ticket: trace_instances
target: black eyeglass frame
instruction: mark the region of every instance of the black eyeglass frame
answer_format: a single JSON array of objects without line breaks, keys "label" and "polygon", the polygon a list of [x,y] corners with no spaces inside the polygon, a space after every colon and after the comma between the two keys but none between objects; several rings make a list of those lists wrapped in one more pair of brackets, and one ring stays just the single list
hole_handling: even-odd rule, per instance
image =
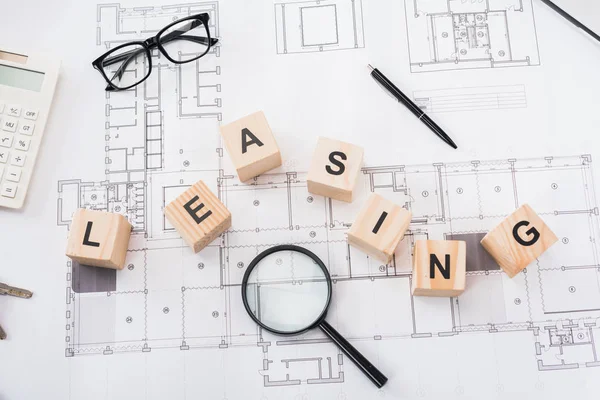
[{"label": "black eyeglass frame", "polygon": [[[204,56],[210,51],[211,47],[218,43],[218,38],[211,38],[208,24],[210,17],[208,13],[203,13],[186,17],[173,22],[162,29],[154,36],[149,38],[144,41],[135,41],[124,43],[110,50],[102,55],[92,62],[92,66],[101,73],[108,85],[106,88],[107,91],[121,91],[130,89],[144,82],[150,75],[152,71],[151,49],[157,48],[170,61],[176,64],[185,64],[196,60]],[[207,38],[206,51],[194,58],[183,61],[173,59],[168,53],[159,39],[168,29],[186,20],[196,20],[201,21],[206,31]],[[148,72],[141,80],[129,86],[125,87],[116,86],[106,74],[102,65],[102,63],[105,59],[118,50],[128,46],[134,45],[139,45],[145,53],[148,60]]]}]

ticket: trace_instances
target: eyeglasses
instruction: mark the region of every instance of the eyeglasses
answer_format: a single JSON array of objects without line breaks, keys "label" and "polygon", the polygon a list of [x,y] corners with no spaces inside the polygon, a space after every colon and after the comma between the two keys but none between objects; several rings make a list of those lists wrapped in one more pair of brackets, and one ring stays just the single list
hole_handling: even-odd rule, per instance
[{"label": "eyeglasses", "polygon": [[162,54],[170,61],[176,64],[183,64],[199,59],[208,53],[211,47],[218,43],[218,39],[211,38],[208,26],[209,14],[205,13],[187,17],[172,23],[164,28],[155,36],[144,41],[125,43],[107,52],[92,62],[92,66],[101,73],[108,84],[106,88],[107,91],[117,91],[130,89],[146,80],[152,71],[152,60],[150,50],[157,47]]}]

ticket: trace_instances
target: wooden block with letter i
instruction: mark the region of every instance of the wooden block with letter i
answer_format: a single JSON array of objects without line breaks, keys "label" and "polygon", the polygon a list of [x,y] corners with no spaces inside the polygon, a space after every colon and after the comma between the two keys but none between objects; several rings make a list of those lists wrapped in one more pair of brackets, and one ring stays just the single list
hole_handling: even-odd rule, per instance
[{"label": "wooden block with letter i", "polygon": [[524,204],[500,223],[481,240],[481,244],[492,256],[508,276],[512,278],[524,269],[559,239],[528,204]]},{"label": "wooden block with letter i", "polygon": [[166,206],[164,212],[165,216],[196,254],[231,226],[231,214],[229,211],[216,195],[212,193],[203,181],[199,181]]},{"label": "wooden block with letter i", "polygon": [[411,221],[412,215],[409,211],[373,192],[359,213],[348,232],[348,243],[384,262],[389,263],[397,246],[402,239]]},{"label": "wooden block with letter i", "polygon": [[363,148],[352,144],[336,140],[320,137],[317,144],[310,166],[307,179],[308,192],[328,197],[338,200],[352,203],[354,190],[356,186],[360,171],[363,159]]},{"label": "wooden block with letter i", "polygon": [[78,209],[74,214],[70,229],[66,252],[67,256],[81,264],[121,270],[124,266],[132,227],[124,216],[119,214],[85,209]]},{"label": "wooden block with letter i", "polygon": [[466,272],[466,242],[462,241],[430,240],[419,240],[415,242],[414,251],[414,258],[412,280],[412,296],[454,297],[459,295],[465,290]]},{"label": "wooden block with letter i", "polygon": [[240,181],[245,182],[263,173],[280,166],[282,162],[280,151],[269,125],[263,112],[257,112],[226,125],[221,126],[220,130],[227,150],[236,169]]}]

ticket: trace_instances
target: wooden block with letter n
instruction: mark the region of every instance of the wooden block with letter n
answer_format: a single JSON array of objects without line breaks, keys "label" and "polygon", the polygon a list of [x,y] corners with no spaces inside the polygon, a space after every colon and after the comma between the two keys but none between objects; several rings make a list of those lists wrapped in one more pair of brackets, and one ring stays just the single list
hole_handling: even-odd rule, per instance
[{"label": "wooden block with letter n", "polygon": [[415,242],[414,251],[414,258],[412,280],[412,296],[454,297],[459,295],[465,290],[466,272],[466,242],[462,241],[430,240],[419,240]]},{"label": "wooden block with letter n", "polygon": [[259,111],[219,128],[226,148],[236,169],[240,181],[245,182],[263,173],[280,166],[282,162],[280,151],[269,125],[263,112]]},{"label": "wooden block with letter n", "polygon": [[70,229],[66,252],[67,256],[81,264],[121,270],[124,266],[132,227],[126,218],[120,214],[84,209],[78,209],[74,214]]},{"label": "wooden block with letter n", "polygon": [[508,276],[512,278],[524,269],[559,239],[528,204],[524,204],[500,223],[481,240],[481,244],[492,256]]},{"label": "wooden block with letter n", "polygon": [[373,192],[359,213],[348,232],[348,243],[386,263],[390,262],[396,248],[403,237],[411,221],[412,215],[409,211]]},{"label": "wooden block with letter n", "polygon": [[320,137],[317,144],[310,166],[307,179],[308,192],[346,202],[352,202],[354,190],[356,186],[362,164],[364,151],[363,148],[352,144],[336,140]]},{"label": "wooden block with letter n", "polygon": [[199,181],[166,206],[164,212],[165,216],[196,254],[231,226],[231,214],[217,196],[213,194],[203,181]]}]

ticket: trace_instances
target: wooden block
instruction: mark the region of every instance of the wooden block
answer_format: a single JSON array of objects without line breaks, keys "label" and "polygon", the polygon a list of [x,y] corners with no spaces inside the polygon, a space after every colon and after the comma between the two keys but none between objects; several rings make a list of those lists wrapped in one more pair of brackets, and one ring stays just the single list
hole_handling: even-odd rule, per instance
[{"label": "wooden block", "polygon": [[225,146],[236,169],[240,181],[244,182],[281,165],[282,161],[280,151],[263,112],[259,111],[231,123],[220,128],[221,134],[224,140]]},{"label": "wooden block", "polygon": [[363,160],[363,148],[352,144],[336,140],[320,137],[311,161],[307,181],[308,191],[311,193],[328,197],[346,202],[352,202],[354,190],[356,186]]},{"label": "wooden block", "polygon": [[164,213],[168,220],[175,228],[190,247],[191,247],[196,254],[231,226],[231,214],[225,206],[209,189],[203,181],[199,181],[183,193],[165,207]]},{"label": "wooden block", "polygon": [[78,209],[74,214],[70,229],[66,252],[67,256],[81,264],[114,269],[123,269],[132,228],[127,219],[122,215],[114,213],[84,209]]},{"label": "wooden block", "polygon": [[412,215],[409,211],[373,192],[362,209],[348,232],[348,243],[371,255],[384,262],[389,263],[397,246],[402,239],[411,221]]},{"label": "wooden block", "polygon": [[524,204],[504,220],[481,240],[481,244],[492,256],[508,276],[512,278],[524,269],[558,240],[556,236],[528,204]]},{"label": "wooden block", "polygon": [[466,242],[462,241],[428,240],[419,240],[415,242],[414,251],[414,258],[412,280],[412,296],[456,297],[465,290],[466,272]]}]

